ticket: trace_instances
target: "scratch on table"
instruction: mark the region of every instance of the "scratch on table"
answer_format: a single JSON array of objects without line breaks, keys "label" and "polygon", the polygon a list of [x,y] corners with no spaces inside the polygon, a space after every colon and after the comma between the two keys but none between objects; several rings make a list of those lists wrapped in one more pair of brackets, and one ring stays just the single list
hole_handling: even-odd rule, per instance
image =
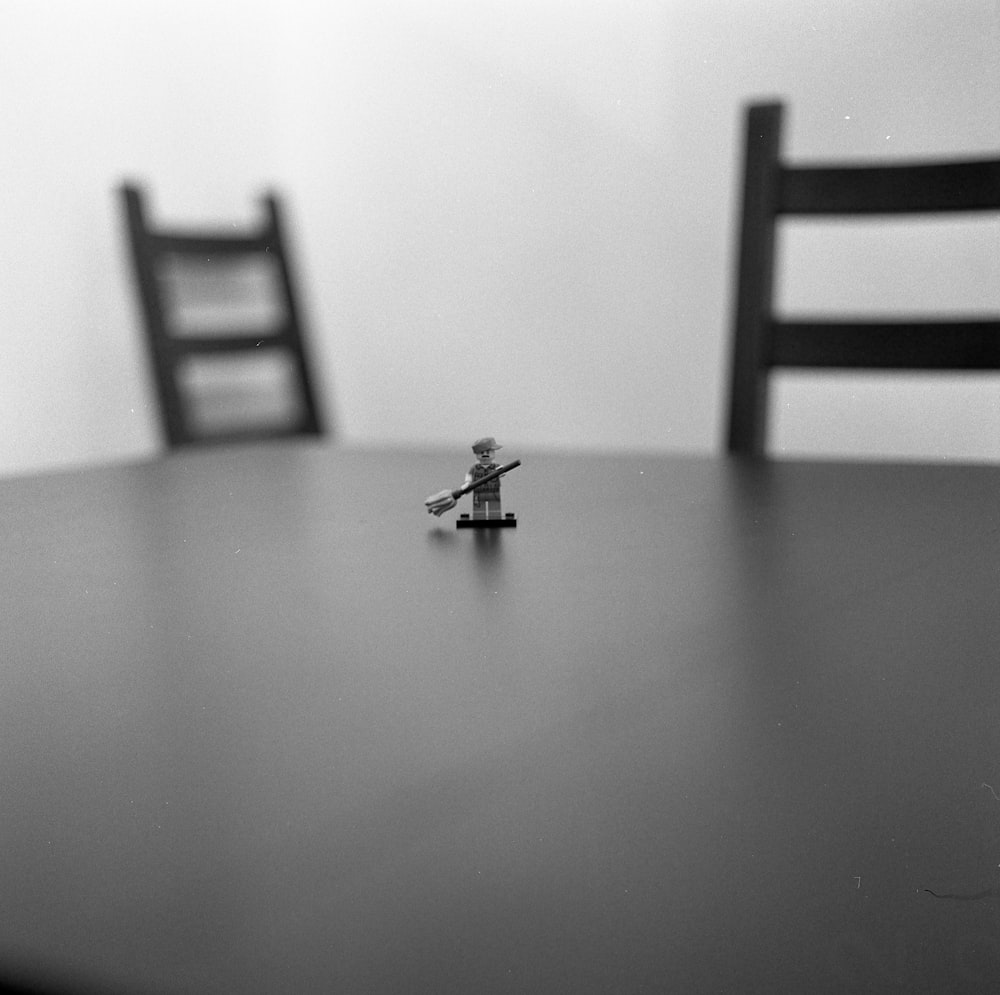
[{"label": "scratch on table", "polygon": [[939,899],[947,899],[963,901],[971,901],[994,897],[995,898],[1000,898],[1000,888],[992,888],[980,892],[967,894],[961,893],[938,894],[930,889],[924,889],[924,891]]},{"label": "scratch on table", "polygon": [[988,789],[993,796],[996,801],[1000,802],[1000,798],[997,794],[993,787],[988,784],[984,782],[980,785],[984,788]]}]

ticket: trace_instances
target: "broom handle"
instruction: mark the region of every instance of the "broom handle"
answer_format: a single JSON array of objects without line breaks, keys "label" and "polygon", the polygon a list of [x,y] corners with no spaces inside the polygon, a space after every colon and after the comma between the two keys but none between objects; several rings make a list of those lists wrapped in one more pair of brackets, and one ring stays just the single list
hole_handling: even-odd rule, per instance
[{"label": "broom handle", "polygon": [[474,482],[469,483],[458,489],[452,492],[452,497],[456,499],[488,482],[513,469],[520,465],[521,461],[518,459],[502,466]]}]

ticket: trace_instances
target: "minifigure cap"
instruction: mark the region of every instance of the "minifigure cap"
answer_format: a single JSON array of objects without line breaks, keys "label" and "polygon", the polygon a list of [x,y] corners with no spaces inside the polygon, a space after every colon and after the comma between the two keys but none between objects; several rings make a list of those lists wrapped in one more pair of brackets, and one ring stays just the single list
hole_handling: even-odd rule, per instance
[{"label": "minifigure cap", "polygon": [[476,441],[472,446],[472,450],[476,455],[487,450],[498,450],[502,448],[493,437],[485,437]]}]

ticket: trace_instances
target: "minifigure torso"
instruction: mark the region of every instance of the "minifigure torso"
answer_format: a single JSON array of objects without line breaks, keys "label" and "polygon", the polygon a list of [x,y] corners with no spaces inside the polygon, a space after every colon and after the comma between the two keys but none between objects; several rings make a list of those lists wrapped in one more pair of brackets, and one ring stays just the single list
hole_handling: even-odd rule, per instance
[{"label": "minifigure torso", "polygon": [[[472,492],[474,507],[479,507],[485,502],[494,502],[499,500],[500,490],[500,477],[483,485]],[[498,468],[499,465],[493,462],[487,464],[477,463],[470,468],[466,479],[471,482],[475,482]]]}]

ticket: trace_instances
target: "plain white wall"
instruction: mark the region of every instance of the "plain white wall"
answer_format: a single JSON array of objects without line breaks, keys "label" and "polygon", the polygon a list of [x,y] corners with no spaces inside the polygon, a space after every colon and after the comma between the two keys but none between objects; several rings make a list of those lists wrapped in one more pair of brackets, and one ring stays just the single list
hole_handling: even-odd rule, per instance
[{"label": "plain white wall", "polygon": [[[493,433],[509,446],[718,450],[723,413],[741,105],[750,97],[779,96],[789,101],[788,152],[795,157],[997,153],[1000,148],[1000,7],[995,0],[292,0],[276,6],[259,0],[92,0],[88,3],[4,0],[0,52],[0,224],[3,228],[0,473],[148,457],[160,448],[113,188],[124,176],[147,180],[165,217],[249,218],[255,192],[272,182],[287,195],[316,355],[340,439],[352,444],[467,445],[475,435]],[[1000,309],[1000,229],[996,224],[912,224],[889,239],[884,225],[839,232],[829,248],[814,226],[799,226],[786,237],[781,296],[786,306]],[[1000,456],[999,380],[949,382],[809,376],[783,379],[775,402],[778,451],[994,459]]]}]

